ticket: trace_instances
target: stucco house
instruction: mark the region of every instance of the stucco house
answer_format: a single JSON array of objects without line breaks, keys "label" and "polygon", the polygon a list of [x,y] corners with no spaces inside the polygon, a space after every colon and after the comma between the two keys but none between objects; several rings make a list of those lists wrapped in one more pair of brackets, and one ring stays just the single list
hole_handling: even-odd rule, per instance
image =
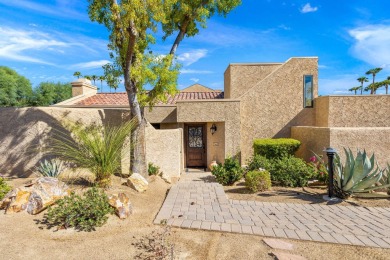
[{"label": "stucco house", "polygon": [[[246,164],[254,152],[252,146],[254,138],[267,138],[290,137],[300,140],[302,145],[297,155],[308,160],[313,151],[320,154],[325,147],[331,146],[339,150],[343,147],[366,149],[369,153],[375,152],[380,163],[384,164],[389,159],[390,137],[390,95],[350,96],[334,96],[318,97],[318,57],[299,57],[290,59],[283,63],[257,63],[229,64],[224,74],[224,91],[214,90],[198,84],[188,87],[169,99],[167,103],[158,103],[152,110],[145,108],[143,113],[152,126],[147,128],[147,143],[146,148],[147,160],[160,166],[167,175],[177,178],[186,168],[197,167],[206,168],[212,161],[223,162],[227,156],[239,155],[242,164]],[[36,117],[25,130],[29,133],[36,128],[38,133],[45,133],[53,120],[60,118],[64,114],[73,119],[88,122],[99,120],[104,121],[121,121],[128,113],[129,107],[126,93],[97,93],[97,89],[88,80],[80,79],[72,83],[72,98],[49,108],[18,109],[18,119]],[[11,135],[17,124],[13,125],[11,120],[8,124],[3,122],[3,138],[6,142],[2,149],[7,149],[12,143],[4,136]],[[16,116],[10,110],[0,111],[3,116],[7,113],[11,118]],[[7,160],[0,157],[0,165],[7,165]],[[26,168],[29,164],[21,164]]]}]

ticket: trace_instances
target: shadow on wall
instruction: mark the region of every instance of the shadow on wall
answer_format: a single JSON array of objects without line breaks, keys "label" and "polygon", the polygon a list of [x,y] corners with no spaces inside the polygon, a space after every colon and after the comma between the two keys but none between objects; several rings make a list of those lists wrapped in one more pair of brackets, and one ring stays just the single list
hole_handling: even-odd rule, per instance
[{"label": "shadow on wall", "polygon": [[314,126],[315,124],[315,112],[314,108],[303,108],[300,112],[283,127],[279,132],[275,134],[272,138],[290,138],[291,136],[291,127],[294,126]]},{"label": "shadow on wall", "polygon": [[46,108],[0,108],[0,174],[10,177],[28,177],[32,175],[40,160],[52,157],[47,151],[46,147],[48,147],[50,138],[55,132],[59,131],[69,136],[71,135],[61,124],[61,120],[77,121],[88,124],[93,123],[101,123],[104,125],[117,125],[124,121],[129,119],[129,112],[125,110],[95,109],[69,109],[48,107]]}]

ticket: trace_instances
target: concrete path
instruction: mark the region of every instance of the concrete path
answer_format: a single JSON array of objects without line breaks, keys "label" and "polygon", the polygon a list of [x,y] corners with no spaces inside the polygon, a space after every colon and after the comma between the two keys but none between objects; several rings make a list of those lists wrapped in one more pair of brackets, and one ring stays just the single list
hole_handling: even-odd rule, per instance
[{"label": "concrete path", "polygon": [[390,248],[390,208],[327,205],[279,203],[237,200],[229,200],[220,184],[214,182],[212,175],[205,173],[189,173],[183,175],[179,182],[172,187],[163,205],[154,222],[156,225],[166,221],[170,225],[177,227],[251,234],[265,236],[324,242],[386,248]]}]

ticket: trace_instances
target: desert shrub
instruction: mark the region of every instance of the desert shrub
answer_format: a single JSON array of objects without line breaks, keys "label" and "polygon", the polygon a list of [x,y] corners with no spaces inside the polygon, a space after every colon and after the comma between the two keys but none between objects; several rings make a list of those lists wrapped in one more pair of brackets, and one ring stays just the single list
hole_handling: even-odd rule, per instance
[{"label": "desert shrub", "polygon": [[318,155],[310,157],[309,161],[310,161],[308,165],[312,167],[313,167],[314,173],[314,174],[313,178],[323,183],[328,183],[329,178],[328,175],[328,171],[327,166],[324,161],[322,157],[323,156],[316,156]]},{"label": "desert shrub", "polygon": [[93,124],[86,126],[80,124],[64,123],[65,128],[72,134],[61,132],[56,132],[53,138],[50,152],[65,161],[73,163],[79,167],[90,169],[95,176],[95,182],[101,187],[105,187],[110,185],[110,176],[119,171],[121,166],[121,157],[124,153],[130,149],[123,149],[127,138],[134,127],[136,121],[132,120],[118,126],[104,126]]},{"label": "desert shrub", "polygon": [[247,171],[252,171],[260,169],[265,169],[269,171],[272,167],[272,163],[271,160],[270,160],[265,157],[258,154],[255,154],[249,161],[247,167]]},{"label": "desert shrub", "polygon": [[274,185],[292,187],[302,187],[307,185],[309,179],[313,178],[315,173],[313,168],[304,161],[302,159],[291,156],[287,156],[280,159],[276,159],[272,160],[272,164],[271,168],[266,170],[269,170],[271,174],[271,180]]},{"label": "desert shrub", "polygon": [[42,176],[46,177],[50,177],[57,178],[59,175],[63,170],[63,165],[62,161],[54,159],[55,160],[48,160],[50,161],[45,160],[40,162],[38,168],[37,166],[37,170]]},{"label": "desert shrub", "polygon": [[4,179],[5,178],[0,177],[0,199],[1,201],[4,197],[12,188],[10,185],[8,185]]},{"label": "desert shrub", "polygon": [[237,159],[231,158],[226,158],[224,164],[217,164],[219,165],[213,167],[212,172],[212,173],[216,178],[217,182],[223,185],[232,185],[243,177],[243,169],[240,165],[239,161]]},{"label": "desert shrub", "polygon": [[52,226],[58,226],[61,228],[67,228],[72,227],[81,231],[91,231],[95,230],[95,227],[99,227],[105,224],[108,218],[107,214],[111,214],[115,211],[109,204],[107,195],[101,190],[95,187],[86,191],[82,197],[73,192],[71,195],[57,201],[57,205],[50,207],[46,216],[47,223]]},{"label": "desert shrub", "polygon": [[158,175],[160,171],[160,168],[152,163],[150,161],[148,164],[148,174],[151,175]]},{"label": "desert shrub", "polygon": [[262,169],[264,170],[258,170],[250,171],[246,174],[245,179],[245,184],[248,189],[252,192],[254,193],[255,192],[268,190],[271,186],[271,180],[270,173],[266,170]]},{"label": "desert shrub", "polygon": [[255,139],[253,146],[255,155],[260,155],[265,157],[269,159],[279,158],[279,159],[284,157],[293,155],[298,149],[301,143],[297,140],[289,138],[280,138],[278,139]]}]

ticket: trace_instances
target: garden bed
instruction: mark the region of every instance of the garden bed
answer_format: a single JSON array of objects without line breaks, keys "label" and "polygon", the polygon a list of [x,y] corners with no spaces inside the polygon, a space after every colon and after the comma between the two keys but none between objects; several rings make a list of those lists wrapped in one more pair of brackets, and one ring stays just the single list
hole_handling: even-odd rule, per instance
[{"label": "garden bed", "polygon": [[338,202],[329,202],[324,200],[322,196],[327,195],[327,186],[314,186],[294,188],[273,186],[270,190],[262,192],[252,193],[245,187],[245,181],[240,181],[231,186],[224,186],[224,190],[230,199],[241,200],[251,200],[267,202],[299,203],[318,204],[331,204],[345,206],[353,206],[376,207],[390,207],[390,199],[382,198],[377,199],[373,198],[356,198],[352,197]]}]

